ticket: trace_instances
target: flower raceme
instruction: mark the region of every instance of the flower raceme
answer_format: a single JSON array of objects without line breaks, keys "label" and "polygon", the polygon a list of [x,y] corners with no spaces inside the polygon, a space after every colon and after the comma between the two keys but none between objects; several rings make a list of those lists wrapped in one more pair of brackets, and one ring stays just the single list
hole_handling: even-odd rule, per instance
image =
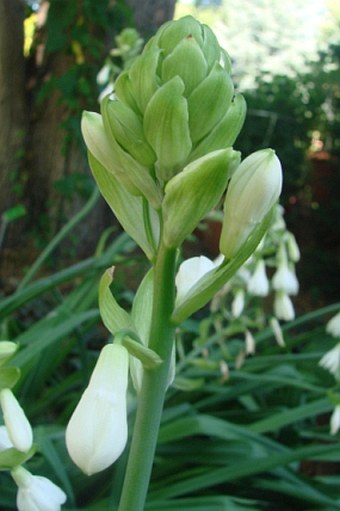
[{"label": "flower raceme", "polygon": [[282,184],[282,170],[280,162],[272,149],[265,149],[253,153],[244,160],[232,175],[227,192],[224,204],[224,217],[220,242],[220,251],[228,258],[232,258],[245,242],[250,235],[261,222],[277,201],[281,192]]},{"label": "flower raceme", "polygon": [[88,476],[103,470],[112,464],[120,455],[124,449],[127,439],[127,419],[126,396],[128,377],[128,352],[123,346],[116,344],[108,344],[102,349],[88,385],[83,394],[68,424],[66,431],[66,443],[69,454],[76,465]]}]

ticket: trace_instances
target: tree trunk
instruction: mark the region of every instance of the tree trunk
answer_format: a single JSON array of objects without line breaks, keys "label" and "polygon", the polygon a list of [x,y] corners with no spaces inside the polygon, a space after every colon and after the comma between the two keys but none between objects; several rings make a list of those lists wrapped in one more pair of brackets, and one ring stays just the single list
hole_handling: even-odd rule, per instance
[{"label": "tree trunk", "polygon": [[0,0],[0,120],[0,214],[15,203],[18,199],[15,195],[15,182],[18,178],[24,152],[26,120],[25,91],[24,85],[25,75],[25,64],[23,52],[23,32],[24,6],[22,0]]},{"label": "tree trunk", "polygon": [[176,0],[147,0],[143,1],[137,0],[126,0],[126,3],[130,6],[134,13],[134,18],[137,30],[146,38],[152,36],[163,23],[173,18],[174,14]]}]

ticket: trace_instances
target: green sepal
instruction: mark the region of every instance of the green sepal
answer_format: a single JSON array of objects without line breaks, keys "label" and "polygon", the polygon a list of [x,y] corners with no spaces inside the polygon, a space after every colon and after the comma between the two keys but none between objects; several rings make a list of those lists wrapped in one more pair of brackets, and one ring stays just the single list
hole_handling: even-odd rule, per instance
[{"label": "green sepal", "polygon": [[182,322],[189,317],[195,312],[207,304],[213,297],[233,276],[242,265],[251,255],[258,245],[271,224],[275,207],[271,209],[262,222],[253,232],[231,260],[225,260],[221,265],[204,275],[189,291],[182,302],[178,304],[173,313],[172,318],[173,323],[178,324]]},{"label": "green sepal", "polygon": [[2,340],[4,341],[0,341],[0,367],[10,360],[15,354],[19,348],[18,344],[12,341]]},{"label": "green sepal", "polygon": [[128,351],[130,355],[138,359],[142,364],[145,369],[154,369],[158,367],[162,364],[162,360],[156,352],[150,349],[140,342],[137,341],[128,336],[124,336],[121,341],[121,343]]},{"label": "green sepal", "polygon": [[107,118],[114,136],[118,143],[135,159],[144,166],[149,167],[155,163],[156,155],[145,139],[142,122],[135,112],[121,101],[114,100],[110,100],[106,102],[107,108]]},{"label": "green sepal", "polygon": [[8,388],[10,389],[13,388],[15,384],[16,384],[20,377],[21,373],[20,369],[16,367],[1,367],[0,370],[0,390]]},{"label": "green sepal", "polygon": [[182,172],[170,180],[166,186],[163,207],[164,228],[163,232],[164,242],[169,249],[179,247],[186,237],[192,232],[211,209],[216,206],[226,188],[230,171],[234,165],[238,165],[240,158],[240,154],[232,149],[228,148],[210,153],[186,166]]},{"label": "green sepal", "polygon": [[136,59],[129,70],[129,74],[132,93],[141,112],[144,112],[151,98],[155,93],[159,86],[159,79],[156,72],[157,71],[158,61],[161,50],[155,47],[146,50],[138,57]]},{"label": "green sepal", "polygon": [[185,86],[184,96],[189,96],[194,89],[206,76],[208,68],[205,58],[200,47],[196,41],[191,35],[182,40],[168,56],[163,61],[161,72],[161,77],[163,82],[167,82],[176,76],[180,76]]},{"label": "green sepal", "polygon": [[0,471],[10,471],[18,466],[23,464],[27,462],[37,451],[37,447],[34,443],[28,452],[23,452],[19,451],[13,447],[13,448],[6,449],[0,452]]},{"label": "green sepal", "polygon": [[111,334],[114,335],[121,330],[126,329],[133,329],[133,323],[131,317],[116,301],[110,289],[110,285],[112,284],[114,271],[114,266],[105,271],[100,280],[99,287],[99,308],[101,317],[104,324]]},{"label": "green sepal", "polygon": [[110,121],[108,110],[110,100],[108,96],[101,101],[101,111],[103,119],[104,128],[108,136],[109,141],[113,151],[119,164],[119,170],[117,167],[114,176],[125,186],[126,182],[132,183],[135,188],[148,200],[153,208],[159,209],[161,204],[161,193],[155,181],[152,177],[148,168],[137,161],[119,145],[115,138],[113,130]]},{"label": "green sepal", "polygon": [[157,156],[156,174],[160,181],[167,181],[182,169],[192,147],[190,136],[187,102],[183,96],[184,88],[184,84],[180,77],[176,76],[160,88],[154,95],[150,101],[145,111],[144,120],[144,129],[146,138],[154,150]]},{"label": "green sepal", "polygon": [[210,73],[196,88],[188,98],[189,120],[192,142],[196,143],[204,137],[222,118],[229,107],[234,93],[233,83],[229,74],[219,63],[215,63]]},{"label": "green sepal", "polygon": [[[136,242],[144,252],[150,261],[153,259],[155,254],[153,246],[148,240],[145,231],[143,221],[143,199],[130,194],[118,181],[112,174],[108,173],[104,167],[97,161],[91,153],[89,153],[89,161],[92,172],[101,193],[107,203],[124,229]],[[156,239],[159,228],[159,216],[153,208],[149,207],[149,216],[151,225]]]},{"label": "green sepal", "polygon": [[244,122],[246,114],[246,103],[244,97],[238,93],[231,103],[229,108],[222,119],[192,151],[189,157],[189,161],[193,161],[198,158],[199,158],[208,152],[229,147],[233,145],[237,137],[240,132]]}]

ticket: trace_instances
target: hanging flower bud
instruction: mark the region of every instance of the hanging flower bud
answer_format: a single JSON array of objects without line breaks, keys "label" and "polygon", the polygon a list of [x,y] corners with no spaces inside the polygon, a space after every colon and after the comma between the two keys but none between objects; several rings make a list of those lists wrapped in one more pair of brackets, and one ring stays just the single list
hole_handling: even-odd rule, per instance
[{"label": "hanging flower bud", "polygon": [[232,302],[231,308],[232,314],[234,318],[238,318],[242,313],[244,309],[245,303],[245,294],[244,289],[240,288],[236,290],[235,296]]},{"label": "hanging flower bud", "polygon": [[337,313],[337,314],[330,319],[326,325],[326,332],[330,334],[335,337],[340,338],[340,312]]},{"label": "hanging flower bud", "polygon": [[220,242],[220,250],[227,258],[232,258],[256,227],[259,225],[278,199],[281,192],[282,184],[282,171],[280,162],[272,149],[265,149],[256,152],[247,157],[236,170],[231,178],[224,205],[224,217]]},{"label": "hanging flower bud", "polygon": [[340,405],[336,405],[338,406],[335,406],[334,410],[331,416],[330,423],[330,433],[333,435],[335,435],[338,431],[340,427]]},{"label": "hanging flower bud", "polygon": [[295,319],[295,313],[294,309],[293,304],[287,293],[281,290],[276,292],[274,302],[274,312],[276,317],[285,321],[289,321]]},{"label": "hanging flower bud", "polygon": [[3,413],[4,422],[10,439],[14,447],[21,452],[26,452],[31,448],[33,439],[33,434],[31,426],[23,410],[13,393],[10,389],[4,389],[0,391],[0,403]]},{"label": "hanging flower bud", "polygon": [[286,262],[282,262],[273,276],[272,283],[274,290],[281,290],[290,295],[297,295],[299,288],[299,284],[295,272],[290,268]]},{"label": "hanging flower bud", "polygon": [[17,505],[18,511],[60,511],[61,505],[65,503],[66,499],[66,495],[60,488],[47,478],[33,475],[23,467],[19,466],[10,473],[18,486],[17,501]]},{"label": "hanging flower bud", "polygon": [[126,444],[127,438],[127,419],[126,396],[128,377],[128,352],[123,346],[115,344],[109,344],[102,349],[88,385],[83,394],[70,420],[66,430],[66,443],[68,451],[75,464],[89,476],[110,466],[121,454]]},{"label": "hanging flower bud", "polygon": [[336,346],[325,354],[321,359],[319,363],[320,366],[328,370],[332,374],[333,374],[337,381],[340,381],[340,341]]},{"label": "hanging flower bud", "polygon": [[250,278],[247,285],[247,291],[254,296],[258,296],[263,297],[268,295],[269,291],[269,282],[266,273],[265,264],[263,259],[260,259],[257,263],[253,274]]},{"label": "hanging flower bud", "polygon": [[182,301],[188,292],[198,281],[198,280],[215,267],[214,262],[204,256],[200,256],[191,258],[182,262],[177,273],[175,281],[177,290],[176,302],[178,303]]}]

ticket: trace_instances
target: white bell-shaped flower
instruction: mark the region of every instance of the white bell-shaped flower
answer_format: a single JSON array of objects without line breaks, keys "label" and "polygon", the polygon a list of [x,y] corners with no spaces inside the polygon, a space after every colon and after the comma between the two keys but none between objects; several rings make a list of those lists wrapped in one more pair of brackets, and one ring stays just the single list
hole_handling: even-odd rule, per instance
[{"label": "white bell-shaped flower", "polygon": [[340,341],[334,348],[325,353],[319,362],[319,365],[330,372],[339,382],[340,378]]},{"label": "white bell-shaped flower", "polygon": [[269,282],[266,273],[265,264],[263,259],[260,259],[256,264],[255,270],[253,274],[250,278],[247,285],[247,289],[249,293],[255,296],[263,297],[268,295],[269,291]]},{"label": "white bell-shaped flower", "polygon": [[176,301],[177,303],[181,302],[189,291],[204,275],[215,267],[215,263],[208,258],[204,256],[196,256],[188,259],[181,263],[178,270],[175,280],[177,291]]},{"label": "white bell-shaped flower", "polygon": [[244,309],[245,303],[245,294],[244,289],[240,288],[236,290],[236,292],[233,300],[231,306],[231,311],[234,318],[239,318],[242,313]]},{"label": "white bell-shaped flower", "polygon": [[340,427],[340,405],[336,405],[338,406],[335,406],[334,410],[331,416],[330,423],[330,431],[332,435],[335,435],[338,431]]},{"label": "white bell-shaped flower", "polygon": [[279,265],[277,270],[273,276],[272,283],[274,290],[283,291],[289,295],[297,295],[299,288],[299,284],[295,272],[289,267],[287,263],[283,260]]},{"label": "white bell-shaped flower", "polygon": [[11,390],[6,388],[0,391],[0,403],[3,413],[4,422],[11,442],[16,449],[22,452],[26,452],[31,448],[33,440],[33,434],[31,426],[22,408]]},{"label": "white bell-shaped flower", "polygon": [[127,439],[127,412],[126,397],[128,378],[128,352],[123,346],[116,344],[109,344],[102,349],[88,385],[83,394],[68,424],[66,431],[66,443],[69,454],[76,465],[87,475],[91,475],[107,468],[118,458],[124,449]]},{"label": "white bell-shaped flower", "polygon": [[66,499],[66,495],[60,488],[47,478],[40,476],[33,475],[21,466],[13,470],[11,474],[18,487],[17,500],[17,505],[18,511],[60,511],[61,505],[65,503]]},{"label": "white bell-shaped flower", "polygon": [[340,338],[340,312],[337,313],[337,314],[330,319],[326,325],[326,332],[333,336]]},{"label": "white bell-shaped flower", "polygon": [[275,339],[277,343],[280,347],[285,347],[285,342],[282,330],[279,322],[276,317],[272,317],[270,320],[270,325],[272,329]]},{"label": "white bell-shaped flower", "polygon": [[289,321],[295,319],[295,313],[293,304],[290,298],[286,292],[280,290],[280,291],[276,292],[274,302],[274,313],[277,318],[285,321]]}]

